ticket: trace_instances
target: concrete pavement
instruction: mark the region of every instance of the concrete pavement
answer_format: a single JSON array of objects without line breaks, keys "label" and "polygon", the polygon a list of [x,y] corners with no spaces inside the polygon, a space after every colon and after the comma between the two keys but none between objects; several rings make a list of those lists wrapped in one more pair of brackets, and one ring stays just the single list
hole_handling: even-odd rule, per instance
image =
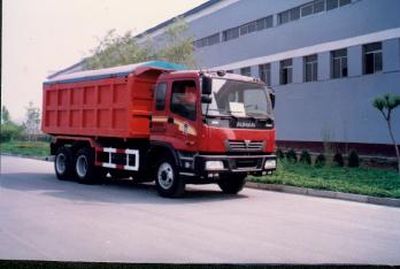
[{"label": "concrete pavement", "polygon": [[224,195],[214,185],[190,186],[184,199],[165,199],[158,196],[152,185],[140,185],[127,182],[110,182],[105,185],[89,186],[76,183],[59,181],[55,178],[52,163],[42,161],[1,156],[0,197],[0,259],[25,259],[48,260],[137,262],[256,263],[345,263],[400,264],[400,209],[352,202],[257,190],[246,189],[237,196]]}]

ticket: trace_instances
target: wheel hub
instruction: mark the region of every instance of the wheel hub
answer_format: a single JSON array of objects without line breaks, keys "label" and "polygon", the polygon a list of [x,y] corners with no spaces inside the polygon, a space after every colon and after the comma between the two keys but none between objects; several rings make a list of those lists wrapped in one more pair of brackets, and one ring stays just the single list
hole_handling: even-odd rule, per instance
[{"label": "wheel hub", "polygon": [[169,163],[165,162],[166,163],[162,163],[159,167],[157,175],[157,179],[159,184],[162,188],[167,190],[171,188],[173,184],[174,180],[174,176],[173,169]]},{"label": "wheel hub", "polygon": [[88,162],[86,156],[82,155],[81,155],[77,158],[76,165],[76,171],[79,177],[84,178],[86,176],[88,168]]},{"label": "wheel hub", "polygon": [[57,155],[56,162],[56,167],[57,171],[59,174],[63,174],[66,170],[66,156],[62,153],[61,153]]}]

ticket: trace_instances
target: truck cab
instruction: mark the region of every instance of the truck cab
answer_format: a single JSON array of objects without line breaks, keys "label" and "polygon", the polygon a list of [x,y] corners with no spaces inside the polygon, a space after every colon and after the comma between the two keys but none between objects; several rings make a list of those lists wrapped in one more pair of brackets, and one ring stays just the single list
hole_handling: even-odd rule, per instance
[{"label": "truck cab", "polygon": [[154,93],[150,132],[150,142],[158,157],[162,148],[165,156],[158,160],[154,168],[156,185],[161,193],[165,192],[166,197],[180,192],[185,183],[199,184],[206,183],[217,183],[225,193],[237,193],[242,189],[247,175],[262,175],[271,174],[276,168],[274,115],[273,117],[274,96],[273,91],[260,80],[221,71],[216,72],[194,71],[175,71],[162,74],[159,78],[154,88]]}]

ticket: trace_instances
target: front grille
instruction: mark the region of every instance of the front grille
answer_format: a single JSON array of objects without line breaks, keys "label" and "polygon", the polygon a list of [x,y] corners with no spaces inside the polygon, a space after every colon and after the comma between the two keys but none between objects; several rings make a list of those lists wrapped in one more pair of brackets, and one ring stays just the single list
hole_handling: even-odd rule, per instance
[{"label": "front grille", "polygon": [[259,161],[258,159],[254,159],[242,160],[238,159],[237,161],[236,159],[236,167],[237,169],[244,168],[256,168],[258,165]]},{"label": "front grille", "polygon": [[248,152],[263,151],[264,146],[264,142],[262,141],[241,140],[228,140],[226,144],[227,148],[227,151],[235,152],[244,151]]}]

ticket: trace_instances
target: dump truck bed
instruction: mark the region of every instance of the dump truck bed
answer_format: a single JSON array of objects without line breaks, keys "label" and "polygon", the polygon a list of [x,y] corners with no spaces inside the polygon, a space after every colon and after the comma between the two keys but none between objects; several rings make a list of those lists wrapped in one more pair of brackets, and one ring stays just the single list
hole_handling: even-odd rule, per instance
[{"label": "dump truck bed", "polygon": [[141,63],[111,68],[78,72],[56,77],[43,83],[43,107],[42,128],[43,132],[53,135],[85,136],[100,137],[131,138],[149,138],[149,124],[152,105],[152,91],[157,79],[162,72],[183,69],[183,66],[157,61]]}]

